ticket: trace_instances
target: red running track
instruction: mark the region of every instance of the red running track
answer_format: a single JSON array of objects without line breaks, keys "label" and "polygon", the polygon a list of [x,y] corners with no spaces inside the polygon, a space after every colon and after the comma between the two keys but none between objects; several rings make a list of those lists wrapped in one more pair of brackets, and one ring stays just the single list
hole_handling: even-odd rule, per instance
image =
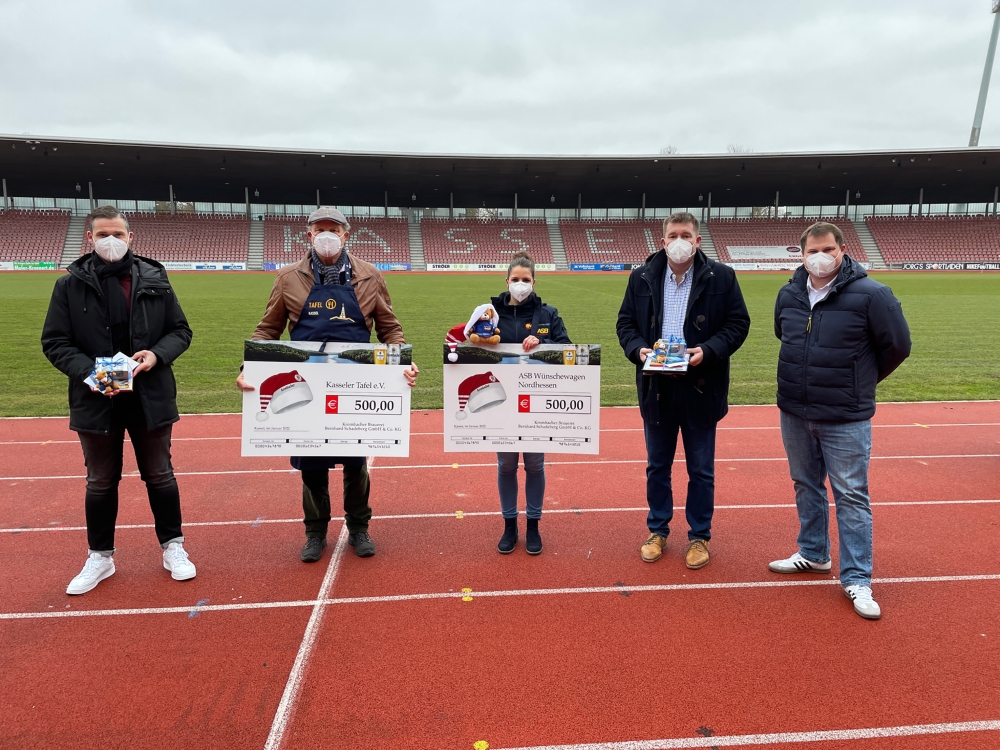
[{"label": "red running track", "polygon": [[443,454],[440,412],[414,412],[411,458],[379,460],[372,469],[377,556],[363,561],[349,553],[311,566],[300,563],[299,484],[284,460],[240,459],[237,416],[186,416],[176,428],[174,450],[196,580],[177,584],[162,568],[140,480],[123,480],[116,575],[82,598],[63,592],[84,556],[82,455],[64,420],[0,420],[0,544],[6,576],[1,576],[0,747],[265,747],[357,748],[569,748],[649,750],[663,747],[1000,748],[1000,602],[1000,403],[881,404],[875,423],[871,484],[875,524],[875,591],[885,614],[878,623],[858,619],[833,577],[784,578],[767,572],[767,561],[793,552],[797,523],[774,407],[736,407],[720,426],[712,564],[699,572],[684,569],[682,510],[663,560],[642,564],[636,551],[645,534],[642,424],[635,409],[603,409],[600,457],[549,456],[543,555],[496,555],[499,524],[492,454]]}]

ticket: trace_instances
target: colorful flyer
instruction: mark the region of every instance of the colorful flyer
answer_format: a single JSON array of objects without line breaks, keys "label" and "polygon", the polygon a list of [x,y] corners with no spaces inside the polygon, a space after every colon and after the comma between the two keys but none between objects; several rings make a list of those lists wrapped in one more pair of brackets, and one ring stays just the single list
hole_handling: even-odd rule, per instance
[{"label": "colorful flyer", "polygon": [[276,341],[245,341],[243,379],[256,390],[243,393],[242,445],[241,456],[384,456],[407,457],[409,452],[411,390],[403,374],[412,362],[412,346],[403,345]]},{"label": "colorful flyer", "polygon": [[444,452],[529,452],[587,454],[599,454],[600,392],[600,345],[542,344],[526,354],[520,345],[478,346],[466,343],[444,345]]}]

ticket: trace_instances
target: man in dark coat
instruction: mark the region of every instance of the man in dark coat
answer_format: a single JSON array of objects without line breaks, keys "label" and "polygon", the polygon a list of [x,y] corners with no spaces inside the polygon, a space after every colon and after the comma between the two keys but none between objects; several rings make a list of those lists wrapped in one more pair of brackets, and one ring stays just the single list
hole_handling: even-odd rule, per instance
[{"label": "man in dark coat", "polygon": [[[145,483],[165,567],[176,581],[195,578],[196,570],[183,546],[179,492],[171,463],[170,450],[172,424],[179,420],[172,364],[190,345],[192,333],[161,263],[134,255],[129,246],[133,238],[125,218],[112,205],[95,209],[87,236],[94,242],[95,252],[80,257],[55,284],[41,337],[44,354],[69,380],[70,428],[78,433],[87,466],[87,485],[85,503],[89,551],[84,569],[69,583],[67,594],[84,594],[115,573],[114,540],[123,457],[124,433],[129,432],[141,477]],[[95,371],[95,358],[112,356],[121,351],[138,362],[133,372],[133,389],[103,393],[83,382]]]},{"label": "man in dark coat", "polygon": [[[686,506],[689,529],[685,561],[688,568],[699,569],[709,563],[709,544],[714,506],[714,466],[716,425],[728,412],[729,358],[745,342],[751,322],[734,270],[707,258],[700,249],[699,222],[691,213],[677,212],[664,221],[663,250],[652,255],[645,264],[632,271],[618,317],[617,333],[626,357],[635,364],[640,411],[643,418],[648,461],[647,470],[648,536],[640,551],[643,561],[653,562],[659,559],[665,546],[673,513],[671,472],[679,430],[682,436],[689,479]],[[656,341],[672,335],[685,339],[690,356],[689,369],[683,373],[644,374],[642,368]]]},{"label": "man in dark coat", "polygon": [[875,411],[876,384],[893,372],[911,353],[910,332],[899,302],[888,287],[870,279],[864,269],[848,256],[840,228],[822,221],[808,228],[801,236],[804,264],[778,293],[774,315],[774,334],[781,340],[777,376],[782,436],[795,489],[800,525],[797,551],[789,558],[769,563],[770,570],[780,573],[828,573],[831,569],[828,498],[824,480],[829,476],[836,508],[839,535],[840,581],[860,617],[878,620],[881,609],[872,597],[872,518],[868,485],[868,470],[871,448],[871,419]]}]

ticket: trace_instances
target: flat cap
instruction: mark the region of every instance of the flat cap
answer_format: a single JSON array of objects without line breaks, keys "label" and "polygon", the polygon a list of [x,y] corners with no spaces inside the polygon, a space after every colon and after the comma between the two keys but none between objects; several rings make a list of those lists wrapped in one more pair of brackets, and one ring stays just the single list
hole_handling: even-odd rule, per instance
[{"label": "flat cap", "polygon": [[330,220],[342,225],[347,225],[349,222],[342,212],[332,207],[322,206],[310,214],[308,218],[307,224],[310,225],[322,220]]}]

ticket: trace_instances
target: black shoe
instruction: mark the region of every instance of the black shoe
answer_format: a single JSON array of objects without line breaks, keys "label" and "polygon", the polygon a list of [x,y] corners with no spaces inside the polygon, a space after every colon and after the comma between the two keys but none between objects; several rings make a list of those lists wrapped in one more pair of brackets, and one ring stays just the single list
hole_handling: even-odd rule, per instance
[{"label": "black shoe", "polygon": [[304,562],[316,562],[321,559],[323,550],[327,544],[325,537],[308,537],[306,542],[301,551],[301,560]]},{"label": "black shoe", "polygon": [[539,555],[542,551],[542,541],[538,529],[538,525],[539,519],[529,519],[527,521],[526,544],[526,550],[529,555]]},{"label": "black shoe", "polygon": [[374,543],[367,531],[362,531],[355,533],[349,534],[348,543],[355,548],[355,554],[360,557],[366,557],[373,556],[376,551]]},{"label": "black shoe", "polygon": [[498,551],[502,554],[508,554],[512,552],[518,539],[517,518],[504,518],[505,530],[497,546]]}]

